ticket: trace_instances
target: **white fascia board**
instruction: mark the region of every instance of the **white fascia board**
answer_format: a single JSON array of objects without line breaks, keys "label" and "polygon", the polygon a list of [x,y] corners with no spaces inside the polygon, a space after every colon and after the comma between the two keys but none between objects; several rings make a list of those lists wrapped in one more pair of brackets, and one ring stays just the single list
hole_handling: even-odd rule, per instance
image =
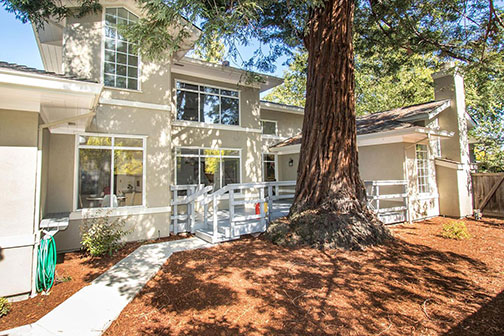
[{"label": "white fascia board", "polygon": [[100,94],[104,84],[93,83],[68,79],[62,78],[52,77],[45,75],[18,71],[0,68],[0,85],[8,85],[10,86],[15,85],[23,87],[30,88],[40,91],[61,91],[76,94],[95,95]]},{"label": "white fascia board", "polygon": [[296,145],[292,145],[276,148],[270,148],[269,150],[271,153],[280,154],[278,155],[294,154],[300,153],[301,144],[294,144]]},{"label": "white fascia board", "polygon": [[443,167],[458,170],[464,170],[466,166],[462,163],[453,161],[449,161],[437,158],[435,160],[435,165]]},{"label": "white fascia board", "polygon": [[431,119],[437,116],[437,115],[451,106],[451,101],[449,100],[445,102],[440,106],[438,107],[428,114],[428,118]]},{"label": "white fascia board", "polygon": [[295,114],[304,115],[304,108],[291,106],[287,106],[266,102],[260,102],[260,108],[269,110],[278,111]]},{"label": "white fascia board", "polygon": [[[435,130],[423,127],[410,127],[407,128],[389,131],[361,135],[357,135],[357,143],[359,147],[363,146],[367,146],[385,144],[405,142],[403,137],[407,135],[427,135],[443,137],[452,137],[455,133],[443,130]],[[299,153],[300,149],[300,144],[276,148],[271,148],[269,151],[280,154],[286,154]]]},{"label": "white fascia board", "polygon": [[156,110],[160,110],[170,112],[171,110],[171,106],[169,105],[156,104],[125,100],[115,99],[103,98],[103,97],[99,99],[99,103],[105,105],[111,105],[128,107],[148,109]]},{"label": "white fascia board", "polygon": [[[174,63],[171,68],[172,73],[205,78],[208,79],[251,87],[258,88],[262,92],[279,85],[283,83],[283,79],[278,77],[257,73],[257,74],[265,79],[265,83],[250,83],[250,84],[243,82],[244,76],[250,72],[230,66],[223,66],[222,64],[212,63],[188,57],[184,57],[179,61]],[[197,67],[196,69],[184,69],[184,65],[191,65]],[[177,65],[178,62],[181,65]]]}]

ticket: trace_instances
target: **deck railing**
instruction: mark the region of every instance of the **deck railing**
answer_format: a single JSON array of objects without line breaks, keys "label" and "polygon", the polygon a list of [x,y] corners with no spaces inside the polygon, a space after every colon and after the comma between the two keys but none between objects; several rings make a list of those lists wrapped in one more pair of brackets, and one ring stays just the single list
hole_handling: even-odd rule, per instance
[{"label": "deck railing", "polygon": [[[408,180],[374,180],[372,181],[364,181],[365,186],[368,199],[368,205],[372,210],[376,212],[380,220],[387,224],[404,221],[410,221],[408,194]],[[399,203],[402,205],[394,206],[383,206],[385,202],[391,203],[392,202]],[[400,189],[399,192],[394,189]]]}]

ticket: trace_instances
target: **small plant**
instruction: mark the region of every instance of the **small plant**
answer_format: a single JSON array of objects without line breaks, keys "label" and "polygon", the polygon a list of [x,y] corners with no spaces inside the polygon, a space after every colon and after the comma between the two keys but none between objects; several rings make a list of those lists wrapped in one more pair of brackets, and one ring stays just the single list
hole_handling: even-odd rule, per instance
[{"label": "small plant", "polygon": [[56,279],[56,283],[61,283],[68,282],[72,280],[72,277],[70,276],[65,276],[63,277],[57,277]]},{"label": "small plant", "polygon": [[124,219],[118,217],[111,219],[108,212],[102,215],[99,211],[96,216],[84,218],[81,228],[81,243],[85,250],[92,256],[101,256],[106,254],[110,256],[120,249],[125,244],[120,240],[131,231],[129,230],[123,230],[126,223]]},{"label": "small plant", "polygon": [[7,315],[10,311],[11,309],[11,305],[9,301],[5,298],[4,297],[0,297],[0,317]]},{"label": "small plant", "polygon": [[464,222],[460,221],[452,221],[443,225],[443,229],[442,236],[446,238],[460,240],[467,239],[471,237]]}]

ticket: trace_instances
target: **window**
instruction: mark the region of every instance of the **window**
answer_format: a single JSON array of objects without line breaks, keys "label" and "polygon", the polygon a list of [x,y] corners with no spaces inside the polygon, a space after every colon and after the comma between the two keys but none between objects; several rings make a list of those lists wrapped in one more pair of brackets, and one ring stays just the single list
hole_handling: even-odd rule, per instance
[{"label": "window", "polygon": [[417,180],[419,193],[430,193],[429,178],[429,171],[428,150],[427,145],[416,144],[416,158],[417,176]]},{"label": "window", "polygon": [[276,181],[276,162],[275,158],[276,158],[274,154],[263,154],[263,167],[264,181],[267,182],[271,182]]},{"label": "window", "polygon": [[102,136],[78,135],[78,209],[89,208],[133,206],[143,205],[143,181],[145,161],[144,156],[144,139],[140,137]]},{"label": "window", "polygon": [[177,120],[195,121],[212,124],[239,125],[239,92],[237,91],[181,82],[176,82],[177,92]]},{"label": "window", "polygon": [[135,45],[127,41],[124,37],[119,34],[117,27],[120,25],[127,25],[138,20],[138,17],[123,8],[106,8],[105,13],[105,44],[104,59],[104,84],[105,86],[138,90],[138,85],[139,61],[138,52],[134,50]]},{"label": "window", "polygon": [[261,120],[262,126],[262,134],[265,135],[277,135],[277,121]]},{"label": "window", "polygon": [[195,184],[213,185],[215,191],[216,190],[223,187],[228,184],[235,183],[240,183],[240,174],[241,156],[239,150],[202,149],[178,148],[176,151],[176,185]]}]

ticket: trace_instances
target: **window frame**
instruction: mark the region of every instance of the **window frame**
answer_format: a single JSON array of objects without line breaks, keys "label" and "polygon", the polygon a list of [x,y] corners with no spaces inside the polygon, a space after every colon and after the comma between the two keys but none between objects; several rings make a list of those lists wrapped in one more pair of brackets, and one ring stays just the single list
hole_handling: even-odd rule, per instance
[{"label": "window frame", "polygon": [[[199,163],[202,157],[218,157],[221,159],[219,163],[219,168],[220,174],[219,178],[220,184],[219,189],[223,188],[222,184],[223,180],[223,163],[222,158],[239,158],[239,182],[236,183],[242,183],[242,169],[242,148],[236,148],[220,147],[216,148],[210,147],[186,146],[178,146],[174,148],[174,157],[175,161],[174,168],[174,184],[178,186],[177,165],[177,159],[180,157],[190,157],[197,158]],[[238,151],[240,155],[232,155],[222,156],[222,153],[220,156],[214,155],[201,155],[200,152],[202,150],[218,150],[223,151],[227,150]],[[178,150],[182,149],[198,150],[198,154],[186,154],[178,155]],[[201,181],[201,177],[200,166],[198,166],[198,184],[202,184]]]},{"label": "window frame", "polygon": [[[430,160],[429,145],[425,144],[421,144],[417,143],[415,146],[415,165],[417,177],[416,180],[418,191],[418,193],[422,195],[431,194],[432,190],[431,185],[431,177]],[[420,170],[419,161],[424,161],[425,166],[421,168],[426,171],[426,175],[420,175]],[[426,154],[426,159],[418,159],[418,153],[422,152]],[[418,147],[423,146],[426,150],[419,150]],[[422,179],[425,179],[425,183],[421,183]]]},{"label": "window frame", "polygon": [[[89,133],[79,133],[75,135],[74,158],[74,190],[73,211],[93,210],[108,209],[121,209],[142,208],[146,208],[146,188],[147,174],[146,170],[147,146],[147,136],[143,135],[112,134],[104,133]],[[142,204],[140,205],[113,207],[79,208],[78,204],[79,194],[79,162],[80,158],[79,151],[81,149],[103,149],[111,151],[111,181],[110,188],[113,192],[114,184],[114,164],[115,138],[119,138],[142,139],[142,147],[115,147],[124,150],[142,150]],[[79,140],[80,136],[103,137],[111,137],[111,146],[80,145]]]},{"label": "window frame", "polygon": [[[261,125],[261,133],[263,137],[278,137],[278,121],[276,120],[260,119]],[[267,134],[263,133],[264,131],[263,121],[264,122],[270,122],[275,124],[275,134]]]},{"label": "window frame", "polygon": [[[175,113],[174,120],[184,122],[198,123],[206,125],[218,125],[226,127],[240,127],[242,119],[241,116],[241,89],[233,89],[228,87],[224,87],[218,86],[211,84],[206,84],[195,82],[175,79],[174,93],[175,101]],[[218,123],[208,123],[201,120],[200,110],[201,106],[201,101],[200,96],[202,93],[217,96],[219,96],[219,120],[221,120],[222,110],[221,97],[231,98],[234,99],[238,99],[238,124],[234,125],[224,124],[220,122]],[[198,120],[190,120],[178,119],[178,111],[177,107],[178,103],[178,98],[177,91],[179,90],[185,91],[187,92],[198,93],[198,105],[197,110]],[[234,91],[238,93],[238,97],[224,96],[220,93],[216,94],[210,93],[205,92],[200,90],[200,86],[202,86],[221,90]],[[198,86],[198,90],[185,89],[179,89],[178,86],[179,83],[184,84],[194,85]]]},{"label": "window frame", "polygon": [[101,47],[101,62],[100,77],[100,81],[104,86],[104,88],[108,89],[125,91],[136,92],[134,93],[142,92],[142,84],[140,79],[142,64],[142,60],[139,52],[137,56],[138,58],[137,71],[137,89],[122,88],[118,87],[105,85],[105,56],[106,24],[106,9],[115,8],[122,8],[126,10],[130,13],[136,16],[140,19],[140,16],[136,14],[131,10],[125,6],[111,5],[102,6],[102,24]]},{"label": "window frame", "polygon": [[[266,182],[265,167],[265,162],[273,162],[275,165],[275,181],[277,182],[279,181],[278,172],[279,174],[278,163],[278,154],[269,152],[263,152],[262,155],[262,164],[263,182]],[[274,157],[274,161],[266,160],[265,161],[265,156],[268,155],[273,155]]]}]

